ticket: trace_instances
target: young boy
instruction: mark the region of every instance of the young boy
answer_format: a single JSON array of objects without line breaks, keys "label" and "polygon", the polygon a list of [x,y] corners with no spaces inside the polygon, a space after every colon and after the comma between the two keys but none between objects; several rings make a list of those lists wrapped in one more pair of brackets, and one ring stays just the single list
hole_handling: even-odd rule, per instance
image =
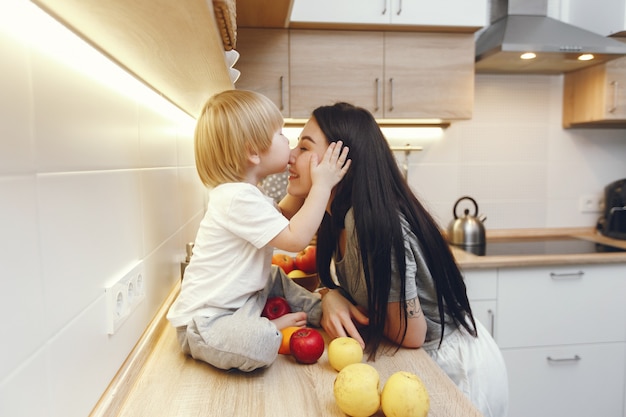
[{"label": "young boy", "polygon": [[[222,369],[237,369],[248,371],[269,366],[276,358],[282,338],[281,329],[290,326],[319,325],[321,313],[320,298],[294,283],[278,268],[270,264],[274,247],[291,252],[302,250],[311,240],[321,222],[332,188],[343,178],[351,162],[346,159],[348,150],[339,145],[330,147],[320,162],[312,152],[309,163],[313,186],[302,207],[295,213],[288,207],[289,199],[285,200],[283,214],[271,198],[263,194],[257,185],[268,175],[285,171],[291,158],[288,138],[282,135],[283,118],[276,106],[267,98],[251,91],[228,90],[212,96],[205,105],[197,123],[195,134],[195,154],[197,170],[202,181],[210,189],[208,207],[198,231],[191,260],[186,269],[180,293],[166,316],[176,328],[179,342],[184,353]],[[285,297],[294,312],[272,321],[260,316],[267,298],[276,295]]]}]

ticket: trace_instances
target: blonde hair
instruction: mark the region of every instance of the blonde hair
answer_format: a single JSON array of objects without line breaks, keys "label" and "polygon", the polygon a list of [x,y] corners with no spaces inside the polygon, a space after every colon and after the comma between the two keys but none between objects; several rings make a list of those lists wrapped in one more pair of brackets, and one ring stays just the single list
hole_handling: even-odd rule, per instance
[{"label": "blonde hair", "polygon": [[207,187],[213,187],[223,183],[242,181],[245,177],[248,164],[248,155],[265,152],[271,145],[273,136],[282,127],[284,122],[281,112],[267,97],[255,92],[244,90],[226,90],[212,96],[205,104],[196,125],[194,143],[196,167],[201,180]]}]

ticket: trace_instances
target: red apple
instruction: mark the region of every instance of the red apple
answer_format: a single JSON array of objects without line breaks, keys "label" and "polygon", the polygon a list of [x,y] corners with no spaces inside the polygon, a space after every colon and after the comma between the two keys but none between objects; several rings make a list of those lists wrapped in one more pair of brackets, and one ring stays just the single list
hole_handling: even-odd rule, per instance
[{"label": "red apple", "polygon": [[297,254],[295,258],[295,268],[303,271],[307,273],[313,273],[317,272],[316,265],[316,246],[310,245],[304,249]]},{"label": "red apple", "polygon": [[268,298],[264,307],[262,311],[261,316],[268,318],[269,320],[273,320],[278,318],[288,313],[291,313],[291,309],[286,299],[282,297],[277,296]]},{"label": "red apple", "polygon": [[279,266],[283,271],[287,274],[292,271],[295,267],[294,262],[294,258],[284,253],[275,253],[272,257],[272,264]]},{"label": "red apple", "polygon": [[315,363],[323,354],[325,347],[324,340],[321,334],[315,329],[305,327],[295,331],[291,336],[289,344],[291,353],[299,363],[308,364]]}]

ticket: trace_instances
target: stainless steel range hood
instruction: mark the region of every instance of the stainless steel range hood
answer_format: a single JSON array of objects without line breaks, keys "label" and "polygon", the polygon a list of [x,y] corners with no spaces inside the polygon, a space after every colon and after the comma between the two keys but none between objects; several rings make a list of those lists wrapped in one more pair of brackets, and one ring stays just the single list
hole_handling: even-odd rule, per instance
[{"label": "stainless steel range hood", "polygon": [[[548,0],[491,0],[491,25],[480,34],[476,42],[476,72],[558,74],[575,70],[621,57],[626,55],[626,43],[599,35],[547,16]],[[537,56],[533,59],[520,59],[521,54],[531,52]],[[578,58],[584,54],[593,55],[593,59],[584,61]]]}]

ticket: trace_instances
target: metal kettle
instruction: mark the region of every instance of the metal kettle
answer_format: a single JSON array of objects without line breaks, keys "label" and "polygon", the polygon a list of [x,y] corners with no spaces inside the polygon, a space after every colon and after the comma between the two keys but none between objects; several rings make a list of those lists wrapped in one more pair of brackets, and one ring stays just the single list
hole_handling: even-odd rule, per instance
[{"label": "metal kettle", "polygon": [[[454,218],[451,222],[448,229],[448,238],[451,244],[465,246],[476,246],[485,245],[486,241],[485,234],[485,228],[483,223],[487,218],[482,215],[478,216],[478,206],[475,200],[467,195],[457,200],[454,206],[453,211]],[[472,202],[474,206],[474,215],[469,214],[470,209],[465,209],[463,217],[459,217],[456,212],[459,203],[464,200],[468,200]]]}]

